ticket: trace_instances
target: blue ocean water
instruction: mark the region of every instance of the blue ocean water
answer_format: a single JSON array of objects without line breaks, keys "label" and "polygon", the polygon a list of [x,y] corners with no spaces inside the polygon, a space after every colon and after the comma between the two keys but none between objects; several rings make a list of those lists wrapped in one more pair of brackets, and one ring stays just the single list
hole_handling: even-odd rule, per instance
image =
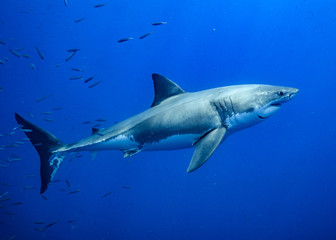
[{"label": "blue ocean water", "polygon": [[[0,103],[1,107],[0,144],[0,194],[4,194],[0,200],[0,239],[336,239],[335,221],[336,209],[335,117],[336,41],[336,2],[331,0],[233,1],[134,1],[90,1],[68,0],[66,7],[63,0],[37,1],[0,1],[0,61]],[[155,97],[150,74],[154,72],[167,76],[188,92],[229,85],[255,83],[296,87],[300,89],[299,95],[286,105],[274,116],[263,123],[230,136],[216,151],[206,164],[192,174],[185,173],[194,149],[160,152],[142,152],[125,160],[119,151],[99,152],[94,161],[86,151],[78,157],[65,160],[55,177],[58,182],[52,183],[42,199],[40,193],[39,156],[22,132],[13,129],[17,126],[14,116],[15,111],[69,144],[90,135],[92,126],[101,118],[108,120],[100,127],[106,127],[147,109]],[[69,61],[69,49],[80,49]],[[71,186],[71,190],[80,192],[69,194],[66,180]],[[91,82],[83,83],[90,76],[96,76]],[[83,76],[78,80],[68,80],[72,76]],[[154,27],[152,22],[168,22]],[[122,38],[135,38],[118,44]],[[44,58],[37,55],[36,46]],[[140,40],[141,35],[153,33]],[[78,68],[83,72],[76,72],[71,69]],[[105,6],[95,8],[99,3]],[[88,88],[99,81],[98,85]]]}]

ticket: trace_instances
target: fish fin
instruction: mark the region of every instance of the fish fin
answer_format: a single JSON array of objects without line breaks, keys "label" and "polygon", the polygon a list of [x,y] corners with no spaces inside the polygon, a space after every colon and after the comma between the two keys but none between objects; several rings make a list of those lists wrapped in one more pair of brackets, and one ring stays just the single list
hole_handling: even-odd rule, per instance
[{"label": "fish fin", "polygon": [[123,150],[124,156],[124,158],[127,158],[132,156],[136,154],[141,151],[141,149],[137,149],[137,148],[135,149],[131,149]]},{"label": "fish fin", "polygon": [[92,128],[92,135],[93,135],[99,132],[100,130],[100,129],[93,127]]},{"label": "fish fin", "polygon": [[95,159],[97,155],[97,151],[92,151],[90,152],[91,154],[91,159],[94,160]]},{"label": "fish fin", "polygon": [[225,127],[221,127],[213,130],[207,133],[203,136],[202,136],[200,140],[194,144],[195,148],[192,159],[187,170],[188,173],[193,171],[197,169],[203,165],[209,158],[213,153],[221,142],[226,132],[226,128]]},{"label": "fish fin", "polygon": [[185,93],[185,91],[175,83],[169,79],[159,74],[153,72],[152,77],[154,86],[155,96],[154,100],[151,106],[152,107],[153,107],[159,104],[166,99],[170,97]]},{"label": "fish fin", "polygon": [[63,152],[58,152],[54,153],[54,151],[66,145],[55,137],[55,136],[39,127],[30,122],[19,115],[20,114],[15,113],[15,117],[17,122],[22,126],[22,130],[23,129],[31,130],[24,132],[34,146],[38,153],[40,157],[40,164],[41,186],[40,193],[42,194],[47,190],[48,186],[64,159],[66,154]]}]

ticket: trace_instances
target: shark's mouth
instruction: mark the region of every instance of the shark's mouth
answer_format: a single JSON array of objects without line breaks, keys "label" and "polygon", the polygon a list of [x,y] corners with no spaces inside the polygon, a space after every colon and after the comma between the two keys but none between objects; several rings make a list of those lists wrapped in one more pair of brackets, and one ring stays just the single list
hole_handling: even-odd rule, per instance
[{"label": "shark's mouth", "polygon": [[261,115],[258,115],[259,118],[263,120],[264,120],[271,116],[280,109],[281,105],[280,103],[275,103],[271,104],[263,111]]}]

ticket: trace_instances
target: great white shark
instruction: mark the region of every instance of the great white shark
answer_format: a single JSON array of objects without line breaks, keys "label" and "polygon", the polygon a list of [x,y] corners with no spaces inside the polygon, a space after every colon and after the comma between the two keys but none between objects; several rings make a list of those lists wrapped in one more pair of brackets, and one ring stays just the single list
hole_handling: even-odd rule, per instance
[{"label": "great white shark", "polygon": [[287,102],[297,95],[299,90],[295,88],[255,84],[230,86],[222,87],[195,92],[186,92],[174,82],[164,76],[154,73],[152,75],[155,95],[153,103],[149,109],[112,126],[104,129],[92,129],[92,135],[75,143],[65,144],[50,133],[37,126],[15,113],[15,118],[37,151],[40,157],[41,193],[45,192],[59,167],[68,153],[82,151],[94,152],[104,150],[121,150],[126,158],[143,151],[170,150],[194,147],[195,151],[186,172],[192,172],[205,163],[224,139],[236,131],[258,124],[271,116],[280,109],[283,103]]}]

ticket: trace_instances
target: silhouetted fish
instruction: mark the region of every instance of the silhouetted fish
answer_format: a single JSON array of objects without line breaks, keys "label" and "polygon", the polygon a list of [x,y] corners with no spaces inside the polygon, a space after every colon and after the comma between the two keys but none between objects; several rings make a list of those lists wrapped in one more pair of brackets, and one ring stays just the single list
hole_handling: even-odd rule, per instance
[{"label": "silhouetted fish", "polygon": [[104,198],[110,195],[112,192],[108,192],[106,193],[101,197]]},{"label": "silhouetted fish", "polygon": [[44,227],[46,229],[52,226],[57,223],[57,221],[53,221],[53,222],[49,224]]},{"label": "silhouetted fish", "polygon": [[84,20],[86,18],[80,18],[73,21],[76,23],[78,23]]},{"label": "silhouetted fish", "polygon": [[148,33],[147,33],[139,37],[139,39],[142,39],[152,34],[153,33],[155,32],[150,32]]},{"label": "silhouetted fish", "polygon": [[125,42],[130,40],[135,39],[131,37],[129,38],[123,38],[117,41],[119,43]]},{"label": "silhouetted fish", "polygon": [[105,6],[105,4],[98,4],[93,7],[96,8],[97,8]]},{"label": "silhouetted fish", "polygon": [[44,60],[44,56],[41,51],[40,51],[38,47],[35,47],[36,50],[39,56],[42,60]]},{"label": "silhouetted fish", "polygon": [[13,54],[13,55],[17,57],[21,57],[21,54],[11,49],[9,49],[9,52]]},{"label": "silhouetted fish", "polygon": [[96,86],[102,82],[104,80],[101,80],[93,84],[88,86],[88,88],[92,88]]},{"label": "silhouetted fish", "polygon": [[94,76],[92,76],[90,77],[83,82],[85,83],[87,83],[96,77]]},{"label": "silhouetted fish", "polygon": [[49,97],[50,96],[43,96],[43,97],[36,99],[35,102],[37,103],[42,101]]},{"label": "silhouetted fish", "polygon": [[167,24],[167,22],[156,22],[152,23],[153,26],[155,26]]},{"label": "silhouetted fish", "polygon": [[74,194],[80,192],[80,190],[76,190],[69,192],[69,194]]}]

